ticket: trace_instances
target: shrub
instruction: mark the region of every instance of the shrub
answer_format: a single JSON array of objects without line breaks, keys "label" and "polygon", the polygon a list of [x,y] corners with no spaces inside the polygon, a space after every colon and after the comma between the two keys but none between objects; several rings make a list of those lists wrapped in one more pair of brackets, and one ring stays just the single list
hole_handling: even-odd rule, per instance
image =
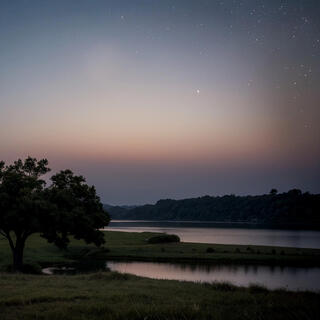
[{"label": "shrub", "polygon": [[176,235],[173,235],[165,234],[163,235],[155,236],[148,239],[148,243],[152,244],[161,243],[165,243],[180,242],[180,238]]},{"label": "shrub", "polygon": [[214,253],[215,251],[215,249],[211,247],[208,247],[206,250],[207,253]]},{"label": "shrub", "polygon": [[107,272],[103,271],[102,273],[101,271],[93,274],[90,274],[88,278],[83,278],[85,279],[94,280],[94,281],[98,280],[101,281],[120,280],[125,280],[134,279],[138,280],[141,278],[135,276],[124,273],[114,272]]},{"label": "shrub", "polygon": [[[42,274],[42,269],[40,265],[36,263],[24,263],[21,270],[22,273],[31,274]],[[3,267],[3,271],[8,272],[15,272],[15,271],[12,265],[8,265]]]},{"label": "shrub", "polygon": [[267,293],[268,291],[268,290],[265,286],[258,284],[250,284],[249,288],[249,292],[252,293]]},{"label": "shrub", "polygon": [[236,291],[238,288],[234,285],[228,282],[212,282],[214,283],[210,284],[211,288],[215,289],[216,290],[229,292],[227,291]]}]

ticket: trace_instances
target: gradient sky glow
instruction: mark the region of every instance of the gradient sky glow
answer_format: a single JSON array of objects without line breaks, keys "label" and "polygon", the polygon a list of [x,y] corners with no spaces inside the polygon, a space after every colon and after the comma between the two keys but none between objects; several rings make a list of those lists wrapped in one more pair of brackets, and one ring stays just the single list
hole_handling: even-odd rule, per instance
[{"label": "gradient sky glow", "polygon": [[112,204],[133,204],[152,203],[161,198],[184,198],[205,195],[268,193],[273,186],[283,192],[294,187],[320,193],[320,0],[245,0],[241,1],[187,0],[65,0],[17,1],[1,0],[0,5],[0,158],[8,162],[29,155],[40,158],[47,157],[53,170],[68,168],[84,175],[90,184],[94,184],[103,201]]}]

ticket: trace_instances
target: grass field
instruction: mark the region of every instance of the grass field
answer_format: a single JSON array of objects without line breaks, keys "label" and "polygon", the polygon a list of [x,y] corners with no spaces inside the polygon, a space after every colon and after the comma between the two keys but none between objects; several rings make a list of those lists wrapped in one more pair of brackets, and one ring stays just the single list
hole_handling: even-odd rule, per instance
[{"label": "grass field", "polygon": [[303,292],[294,293],[281,290],[271,291],[255,286],[248,288],[235,287],[226,283],[214,284],[200,284],[185,282],[146,279],[124,274],[109,272],[101,272],[92,274],[69,276],[47,276],[15,274],[0,274],[0,320],[15,320],[42,319],[46,320],[95,319],[218,319],[224,320],[233,319],[300,319],[320,319],[320,294]]},{"label": "grass field", "polygon": [[[221,263],[259,264],[276,265],[287,265],[316,266],[320,266],[320,250],[314,249],[306,249],[260,246],[227,245],[213,244],[187,243],[151,244],[147,244],[147,239],[157,234],[154,233],[134,233],[107,231],[105,234],[106,243],[104,248],[98,249],[91,245],[87,245],[82,241],[72,240],[67,251],[61,251],[41,237],[37,234],[31,236],[27,241],[25,251],[25,263],[36,263],[42,266],[71,263],[78,260],[103,260],[110,259],[119,260],[123,259],[128,260],[161,261],[179,261]],[[0,267],[2,270],[11,263],[11,253],[8,245],[6,239],[0,239]]]}]

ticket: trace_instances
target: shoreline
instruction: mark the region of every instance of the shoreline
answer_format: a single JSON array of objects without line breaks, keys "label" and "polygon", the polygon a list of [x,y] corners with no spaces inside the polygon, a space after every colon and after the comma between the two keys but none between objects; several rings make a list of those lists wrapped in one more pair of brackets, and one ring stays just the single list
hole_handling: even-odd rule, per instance
[{"label": "shoreline", "polygon": [[[230,264],[284,266],[307,267],[320,267],[320,249],[299,248],[270,246],[244,245],[219,244],[183,242],[172,243],[148,244],[145,240],[156,233],[144,232],[105,231],[107,252],[98,252],[89,255],[94,258],[118,261],[135,261],[168,262],[177,262],[195,264]],[[121,238],[125,238],[124,242],[119,245]]]},{"label": "shoreline", "polygon": [[310,261],[305,262],[292,260],[293,261],[282,261],[274,260],[276,261],[249,259],[236,259],[234,260],[227,258],[208,259],[202,258],[195,259],[191,258],[167,257],[160,257],[156,258],[152,257],[128,256],[114,256],[110,255],[106,261],[132,262],[137,261],[143,262],[182,263],[187,263],[191,265],[195,265],[199,264],[206,265],[254,265],[269,266],[290,267],[313,268],[320,267],[320,258],[318,262]]},{"label": "shoreline", "polygon": [[133,220],[129,219],[112,219],[109,223],[127,223],[131,224],[138,223],[160,223],[187,224],[197,224],[199,228],[201,224],[209,224],[213,227],[222,228],[244,228],[252,229],[281,230],[288,230],[311,231],[320,231],[320,225],[316,225],[311,223],[301,224],[295,223],[289,224],[291,223],[260,223],[256,222],[236,221],[228,221],[194,220],[151,220],[137,219]]}]

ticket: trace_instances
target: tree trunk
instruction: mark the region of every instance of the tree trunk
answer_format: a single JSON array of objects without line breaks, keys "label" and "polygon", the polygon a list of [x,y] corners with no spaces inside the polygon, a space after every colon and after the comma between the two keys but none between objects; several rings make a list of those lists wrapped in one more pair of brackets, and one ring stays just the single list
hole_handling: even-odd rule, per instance
[{"label": "tree trunk", "polygon": [[19,272],[23,271],[23,256],[24,246],[25,244],[23,240],[17,240],[15,248],[12,250],[13,256],[13,270]]}]

